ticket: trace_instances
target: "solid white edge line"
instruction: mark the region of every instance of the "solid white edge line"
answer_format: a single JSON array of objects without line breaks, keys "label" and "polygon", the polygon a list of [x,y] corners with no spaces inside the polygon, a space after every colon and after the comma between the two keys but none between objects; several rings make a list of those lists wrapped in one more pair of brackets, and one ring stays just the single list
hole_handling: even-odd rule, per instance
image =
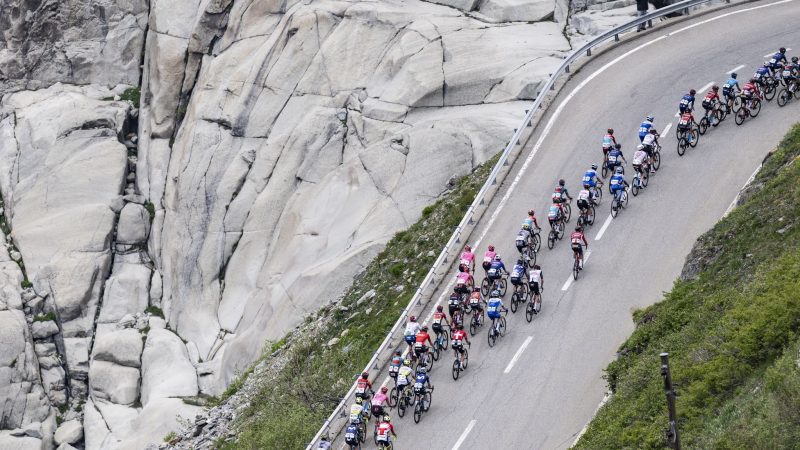
[{"label": "solid white edge line", "polygon": [[[561,290],[563,291],[567,291],[571,285],[574,280],[572,273],[570,273],[570,275],[567,281],[563,285]],[[588,260],[592,252],[593,251],[587,251],[584,257],[583,261],[584,265]]]},{"label": "solid white edge line", "polygon": [[610,399],[612,395],[611,391],[607,391],[603,398],[599,404],[596,408],[590,419],[586,424],[581,430],[571,445],[570,448],[575,446],[588,429],[589,424],[592,422],[597,413]]},{"label": "solid white edge line", "polygon": [[733,72],[735,72],[741,69],[746,67],[746,65],[744,64],[742,64],[729,70],[728,73],[729,74]]},{"label": "solid white edge line", "polygon": [[509,374],[512,369],[524,351],[528,346],[532,340],[532,336],[528,336],[512,358],[507,366],[504,371],[504,374]]},{"label": "solid white edge line", "polygon": [[603,225],[598,233],[593,241],[597,241],[601,240],[601,239],[611,223],[613,219],[613,217],[609,214]]},{"label": "solid white edge line", "polygon": [[451,450],[458,450],[460,446],[461,446],[472,429],[475,425],[477,420],[473,419],[472,419],[467,426]]}]

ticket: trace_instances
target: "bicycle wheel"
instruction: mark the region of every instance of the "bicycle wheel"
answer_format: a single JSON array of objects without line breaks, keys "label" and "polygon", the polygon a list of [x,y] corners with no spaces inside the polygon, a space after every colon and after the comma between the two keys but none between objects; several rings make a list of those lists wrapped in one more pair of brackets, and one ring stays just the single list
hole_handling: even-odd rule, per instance
[{"label": "bicycle wheel", "polygon": [[537,253],[536,251],[529,247],[526,251],[526,258],[527,264],[529,268],[533,268],[536,263]]},{"label": "bicycle wheel", "polygon": [[595,189],[595,194],[596,192],[595,199],[595,205],[599,205],[601,203],[603,195],[603,193],[602,189]]},{"label": "bicycle wheel", "polygon": [[764,93],[764,97],[767,101],[771,101],[775,96],[777,90],[775,84],[770,82],[769,84],[768,82]]},{"label": "bicycle wheel", "polygon": [[659,170],[661,161],[660,153],[659,151],[655,151],[653,155],[653,169],[657,171]]},{"label": "bicycle wheel", "polygon": [[490,347],[494,347],[496,341],[495,326],[493,322],[488,332],[488,343]]},{"label": "bicycle wheel", "polygon": [[693,128],[690,133],[692,134],[692,139],[689,143],[689,144],[693,149],[698,144],[699,140],[699,134],[697,128]]},{"label": "bicycle wheel", "polygon": [[445,350],[447,350],[449,346],[449,334],[447,330],[442,330],[443,340],[442,348]]},{"label": "bicycle wheel", "polygon": [[642,187],[647,187],[649,183],[650,173],[649,175],[649,170],[645,170],[642,175],[641,178]]},{"label": "bicycle wheel", "polygon": [[621,205],[622,209],[627,208],[629,199],[628,197],[629,197],[626,192],[623,192],[622,196]]},{"label": "bicycle wheel", "polygon": [[609,172],[608,168],[606,164],[604,164],[602,165],[601,174],[603,178],[606,178],[608,176],[608,172]]},{"label": "bicycle wheel", "polygon": [[364,421],[363,420],[359,423],[358,427],[359,431],[359,441],[363,444],[366,440],[366,425]]},{"label": "bicycle wheel", "polygon": [[475,315],[473,315],[472,319],[471,319],[469,327],[469,331],[471,336],[475,336],[478,327],[478,323]]},{"label": "bicycle wheel", "polygon": [[532,300],[528,302],[526,306],[526,312],[525,310],[526,319],[528,323],[532,322],[532,320],[534,313],[534,306],[533,299],[530,299]]},{"label": "bicycle wheel", "polygon": [[733,113],[737,113],[741,108],[742,103],[740,97],[736,96],[733,100],[731,110]]},{"label": "bicycle wheel", "polygon": [[778,93],[777,100],[777,104],[781,107],[785,106],[787,104],[790,95],[788,90],[785,88]]},{"label": "bicycle wheel", "polygon": [[507,326],[506,322],[506,318],[502,315],[499,320],[499,324],[498,329],[500,336],[504,336],[506,332],[506,326]]},{"label": "bicycle wheel", "polygon": [[715,115],[718,121],[715,125],[716,127],[720,122],[724,121],[727,116],[727,108],[719,108],[715,111]]},{"label": "bicycle wheel", "polygon": [[422,413],[422,407],[421,405],[422,401],[418,402],[414,409],[414,412],[413,416],[414,420],[415,423],[419,423]]},{"label": "bicycle wheel", "polygon": [[461,364],[461,370],[466,370],[468,366],[469,355],[468,354],[468,349],[464,348],[463,359],[462,357],[463,360]]},{"label": "bicycle wheel", "polygon": [[631,184],[631,190],[634,196],[638,195],[640,179],[637,174],[637,178],[634,178],[633,182]]},{"label": "bicycle wheel", "polygon": [[589,225],[593,225],[595,221],[596,212],[595,207],[594,205],[590,205],[589,210],[589,215],[587,219],[587,222]]},{"label": "bicycle wheel", "polygon": [[429,352],[425,355],[424,360],[424,365],[427,369],[429,373],[432,369],[433,364],[434,360],[430,351],[429,349]]},{"label": "bicycle wheel", "polygon": [[537,232],[532,235],[532,239],[533,243],[531,247],[534,253],[536,253],[540,250],[541,246],[541,239],[539,233]]},{"label": "bicycle wheel", "polygon": [[400,418],[404,417],[405,412],[408,405],[407,406],[407,401],[405,395],[405,394],[402,395],[404,396],[400,398],[397,405],[398,409],[398,414]]},{"label": "bicycle wheel", "polygon": [[398,393],[397,386],[394,386],[391,390],[389,396],[387,400],[388,404],[393,409],[396,405],[397,407],[398,397]]},{"label": "bicycle wheel", "polygon": [[750,114],[754,119],[760,113],[761,109],[761,101],[757,99],[754,99],[750,109]]},{"label": "bicycle wheel", "polygon": [[515,291],[512,296],[511,301],[511,309],[512,313],[515,313],[517,310],[517,300],[519,296],[518,292]]},{"label": "bicycle wheel", "polygon": [[434,361],[438,361],[438,360],[440,356],[440,350],[439,348],[440,344],[438,340],[434,342],[434,343],[432,351],[432,357]]},{"label": "bicycle wheel", "polygon": [[701,120],[698,125],[698,130],[700,135],[704,135],[706,132],[709,126],[709,121],[705,115]]},{"label": "bicycle wheel", "polygon": [[576,279],[577,281],[580,268],[579,270],[579,265],[577,256],[576,255],[574,259],[573,272],[573,277],[575,281]]},{"label": "bicycle wheel", "polygon": [[489,281],[486,277],[482,280],[481,284],[481,288],[480,288],[482,295],[486,296],[489,292]]},{"label": "bicycle wheel", "polygon": [[615,197],[611,203],[611,215],[612,217],[616,217],[618,215],[619,207],[618,201]]},{"label": "bicycle wheel", "polygon": [[565,224],[562,222],[560,226],[559,225],[557,233],[557,237],[560,241],[563,237],[565,232],[565,228],[566,228]]},{"label": "bicycle wheel", "polygon": [[571,209],[571,205],[568,203],[567,202],[564,206],[565,222],[569,222],[569,221],[571,218],[571,214],[572,210]]},{"label": "bicycle wheel", "polygon": [[501,278],[499,282],[499,288],[501,297],[505,297],[507,290],[507,282],[505,278]]},{"label": "bicycle wheel", "polygon": [[452,376],[455,381],[459,378],[460,372],[459,360],[456,358],[453,363],[452,368]]},{"label": "bicycle wheel", "polygon": [[747,116],[748,112],[745,108],[740,108],[736,113],[735,118],[735,122],[738,126],[742,125],[742,124]]}]

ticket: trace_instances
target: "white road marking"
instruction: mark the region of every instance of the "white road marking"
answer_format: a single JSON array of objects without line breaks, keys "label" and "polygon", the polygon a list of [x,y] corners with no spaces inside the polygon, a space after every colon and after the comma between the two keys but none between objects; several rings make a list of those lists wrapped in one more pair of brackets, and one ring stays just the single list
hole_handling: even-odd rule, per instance
[{"label": "white road marking", "polygon": [[528,336],[521,346],[517,351],[503,372],[506,374],[510,373],[513,367],[532,340],[532,336]]},{"label": "white road marking", "polygon": [[665,136],[672,126],[672,124],[670,121],[664,128],[660,134],[663,136]]},{"label": "white road marking", "polygon": [[[561,290],[563,291],[567,291],[571,285],[574,280],[572,273],[570,273],[570,275],[567,281],[563,285]],[[583,261],[584,265],[588,260],[592,252],[588,250],[584,256]]]},{"label": "white road marking", "polygon": [[596,415],[599,410],[610,400],[611,396],[611,391],[607,391],[605,395],[599,404],[596,408],[590,419],[582,429],[577,436],[570,447],[574,447],[578,442],[583,435],[587,430],[589,425]]},{"label": "white road marking", "polygon": [[759,164],[758,166],[738,192],[722,216],[723,218],[727,216],[734,208],[740,196],[741,191],[748,185],[750,184],[762,167],[762,164]]},{"label": "white road marking", "polygon": [[614,218],[610,215],[609,215],[598,233],[594,240],[599,241],[603,236],[613,219]]},{"label": "white road marking", "polygon": [[676,117],[680,117],[680,113],[678,112],[676,112],[674,116],[674,117],[678,118]]},{"label": "white road marking", "polygon": [[745,63],[734,68],[729,70],[728,73],[736,72],[737,71],[745,67],[746,67]]},{"label": "white road marking", "polygon": [[464,431],[459,438],[456,443],[452,448],[451,450],[458,450],[465,440],[467,436],[475,425],[477,420],[473,419],[469,423]]},{"label": "white road marking", "polygon": [[713,80],[706,85],[701,88],[697,92],[702,94],[704,92],[708,90],[714,83]]},{"label": "white road marking", "polygon": [[[768,58],[772,57],[775,53],[771,53],[764,55],[764,58]],[[786,48],[787,53],[793,49],[790,48]]]}]

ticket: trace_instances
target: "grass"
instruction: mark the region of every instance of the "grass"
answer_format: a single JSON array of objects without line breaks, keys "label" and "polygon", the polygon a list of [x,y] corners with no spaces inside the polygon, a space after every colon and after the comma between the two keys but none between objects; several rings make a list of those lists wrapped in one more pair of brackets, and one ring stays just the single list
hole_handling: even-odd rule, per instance
[{"label": "grass", "polygon": [[137,87],[133,87],[125,90],[120,96],[121,100],[127,101],[131,101],[135,107],[139,108],[140,100],[140,89]]},{"label": "grass", "polygon": [[21,287],[24,289],[31,288],[33,287],[33,283],[26,279],[21,282]]},{"label": "grass", "polygon": [[148,201],[144,204],[145,209],[148,211],[150,218],[151,224],[155,216],[155,209],[154,204]]},{"label": "grass", "polygon": [[177,438],[177,434],[173,431],[170,431],[165,437],[164,435],[163,441],[167,443],[169,443]]},{"label": "grass", "polygon": [[787,135],[755,179],[745,202],[700,238],[690,257],[700,265],[700,271],[690,279],[677,281],[661,302],[633,314],[637,329],[620,348],[618,359],[608,366],[606,376],[614,397],[598,412],[576,449],[658,449],[666,447],[664,432],[667,426],[666,406],[658,354],[668,350],[677,396],[678,425],[684,448],[714,449],[765,448],[776,449],[798,448],[800,440],[800,373],[797,361],[800,344],[800,239],[800,189],[796,181],[800,175],[800,127],[799,123]]},{"label": "grass", "polygon": [[33,319],[33,322],[38,322],[55,321],[56,317],[54,313],[55,312],[48,312],[47,314],[35,316]]},{"label": "grass", "polygon": [[[239,432],[236,442],[218,443],[220,449],[302,448],[307,444],[350,387],[357,374],[361,371],[411,298],[417,286],[421,282],[437,255],[427,256],[432,248],[436,252],[443,247],[473,200],[495,162],[491,160],[466,177],[462,178],[451,192],[423,211],[423,217],[407,230],[397,233],[364,272],[360,274],[338,305],[325,307],[318,313],[326,324],[285,343],[280,357],[286,362],[280,371],[263,384],[235,425]],[[357,301],[372,288],[377,293],[373,298],[357,306]],[[227,390],[236,392],[245,378],[243,373]],[[325,344],[335,337],[340,339],[330,347]]]},{"label": "grass", "polygon": [[163,320],[164,316],[163,311],[158,307],[154,306],[149,306],[145,309],[145,313],[162,318]]}]

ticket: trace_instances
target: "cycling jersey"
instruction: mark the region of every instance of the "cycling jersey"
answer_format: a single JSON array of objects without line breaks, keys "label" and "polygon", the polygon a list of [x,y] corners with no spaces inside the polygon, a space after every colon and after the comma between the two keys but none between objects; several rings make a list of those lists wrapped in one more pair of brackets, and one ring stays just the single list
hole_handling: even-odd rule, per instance
[{"label": "cycling jersey", "polygon": [[489,299],[487,306],[487,313],[488,317],[493,319],[498,318],[499,319],[503,304],[502,303],[502,299],[498,297],[493,297]]},{"label": "cycling jersey", "polygon": [[647,134],[649,135],[645,136],[642,142],[644,146],[654,146],[655,142],[657,138],[655,134]]},{"label": "cycling jersey", "polygon": [[635,154],[634,155],[632,163],[634,166],[642,164],[648,156],[646,152],[643,150],[637,150]]},{"label": "cycling jersey", "polygon": [[753,76],[753,78],[755,78],[757,82],[761,83],[762,82],[764,77],[770,77],[771,75],[770,71],[768,67],[761,67],[759,68],[758,68]]},{"label": "cycling jersey", "polygon": [[413,342],[413,338],[419,331],[421,327],[418,322],[408,322],[404,334],[406,342]]},{"label": "cycling jersey", "polygon": [[396,378],[399,370],[402,363],[402,357],[395,355],[391,361],[390,364],[389,369],[389,373],[392,378]]},{"label": "cycling jersey", "polygon": [[653,124],[650,120],[646,120],[641,123],[641,124],[639,128],[639,137],[641,141],[648,134],[650,129],[652,128]]},{"label": "cycling jersey", "polygon": [[355,424],[360,423],[364,409],[363,410],[363,406],[355,403],[351,406],[350,413],[350,422]]},{"label": "cycling jersey", "polygon": [[398,386],[404,386],[409,384],[410,380],[414,375],[413,371],[410,367],[406,366],[402,366],[399,371],[397,381]]},{"label": "cycling jersey", "polygon": [[539,283],[541,282],[541,278],[542,272],[540,269],[531,269],[529,272],[529,279],[530,283]]},{"label": "cycling jersey", "polygon": [[604,149],[606,149],[610,148],[616,144],[617,143],[615,137],[611,134],[606,134],[603,138],[602,145]]},{"label": "cycling jersey", "polygon": [[758,88],[754,83],[748,82],[742,88],[742,92],[745,96],[750,97],[754,94],[758,95],[760,98],[760,94]]},{"label": "cycling jersey", "polygon": [[414,389],[415,393],[423,393],[425,390],[425,386],[427,382],[428,384],[429,379],[427,373],[417,373],[414,385]]},{"label": "cycling jersey", "polygon": [[486,262],[492,262],[494,259],[496,255],[496,252],[492,251],[488,251],[484,254],[484,258],[483,261]]},{"label": "cycling jersey", "polygon": [[506,271],[506,267],[502,261],[496,261],[498,260],[491,262],[491,266],[490,270],[495,269],[498,274],[498,275],[503,272],[501,271]]},{"label": "cycling jersey", "polygon": [[615,166],[621,163],[620,159],[624,156],[623,155],[621,151],[617,149],[612,149],[608,154],[608,166],[611,167]]},{"label": "cycling jersey", "polygon": [[527,241],[529,234],[526,230],[520,230],[517,235],[515,239],[515,245],[518,249],[522,250],[521,249],[527,246]]},{"label": "cycling jersey", "polygon": [[586,186],[595,187],[597,183],[596,182],[596,178],[597,174],[595,170],[591,169],[587,171],[586,171],[582,179],[582,182],[584,186]]},{"label": "cycling jersey", "polygon": [[467,251],[463,251],[460,257],[460,260],[461,264],[469,265],[474,261],[475,257],[474,253]]},{"label": "cycling jersey", "polygon": [[704,109],[711,109],[713,106],[713,102],[719,100],[719,96],[718,93],[713,90],[710,90],[705,96],[702,103]]},{"label": "cycling jersey", "polygon": [[625,185],[625,180],[623,174],[615,174],[611,177],[610,184],[610,189],[614,192],[624,189]]},{"label": "cycling jersey", "polygon": [[591,194],[588,189],[581,189],[583,190],[579,191],[577,198],[579,201],[582,200],[587,200],[590,198]]},{"label": "cycling jersey", "polygon": [[680,129],[684,129],[689,128],[694,121],[694,118],[692,114],[688,112],[686,112],[681,116],[679,120],[678,127]]},{"label": "cycling jersey", "polygon": [[588,245],[588,243],[583,232],[580,232],[576,231],[571,233],[570,238],[571,243],[573,247],[576,246],[580,246],[581,244],[586,245]]},{"label": "cycling jersey", "polygon": [[769,62],[769,64],[772,69],[776,69],[780,64],[781,62],[786,63],[788,62],[784,54],[780,52],[776,52],[771,58]]},{"label": "cycling jersey", "polygon": [[357,386],[355,391],[356,395],[362,394],[366,393],[367,389],[371,389],[372,385],[370,381],[366,379],[360,378],[359,378],[357,382]]},{"label": "cycling jersey", "polygon": [[390,434],[394,436],[395,432],[392,424],[388,422],[383,422],[378,425],[376,440],[380,442],[389,442],[390,438]]},{"label": "cycling jersey", "polygon": [[384,394],[385,393],[379,392],[377,393],[376,393],[372,401],[372,405],[375,406],[383,406],[389,398]]},{"label": "cycling jersey", "polygon": [[472,305],[473,309],[477,308],[478,309],[482,309],[481,302],[481,296],[480,292],[474,292],[471,294],[470,301],[470,305]]},{"label": "cycling jersey", "polygon": [[679,105],[679,110],[682,114],[687,108],[691,108],[694,109],[694,104],[695,98],[694,96],[690,94],[685,94],[681,99]]},{"label": "cycling jersey", "polygon": [[538,222],[535,216],[531,216],[529,215],[523,222],[523,224],[528,224],[529,228],[533,228],[534,227],[539,228]]},{"label": "cycling jersey", "polygon": [[560,209],[557,205],[553,205],[549,208],[548,213],[548,218],[551,222],[554,221],[558,220],[560,217]]},{"label": "cycling jersey", "polygon": [[443,312],[436,311],[433,315],[432,324],[436,324],[441,325],[447,322],[447,317],[445,313]]},{"label": "cycling jersey", "polygon": [[558,190],[554,191],[551,197],[553,203],[560,203],[564,201],[565,193],[563,190]]},{"label": "cycling jersey", "polygon": [[358,438],[359,431],[357,425],[353,424],[349,424],[345,431],[345,442],[349,445],[355,445],[359,444],[359,436]]},{"label": "cycling jersey", "polygon": [[740,89],[739,87],[738,80],[737,80],[733,78],[729,78],[723,86],[723,94],[727,96],[730,96],[736,89]]},{"label": "cycling jersey", "polygon": [[423,345],[427,342],[431,342],[430,336],[427,332],[421,331],[415,337],[416,344],[423,344]]},{"label": "cycling jersey", "polygon": [[516,285],[522,283],[522,278],[525,273],[525,268],[522,264],[518,264],[514,266],[511,272],[510,279],[512,283]]},{"label": "cycling jersey", "polygon": [[463,345],[463,340],[464,340],[466,336],[466,332],[463,330],[457,330],[453,332],[452,339],[452,343],[453,347],[458,347]]},{"label": "cycling jersey", "polygon": [[456,276],[456,285],[461,284],[465,285],[469,283],[471,276],[468,272],[459,272]]}]

